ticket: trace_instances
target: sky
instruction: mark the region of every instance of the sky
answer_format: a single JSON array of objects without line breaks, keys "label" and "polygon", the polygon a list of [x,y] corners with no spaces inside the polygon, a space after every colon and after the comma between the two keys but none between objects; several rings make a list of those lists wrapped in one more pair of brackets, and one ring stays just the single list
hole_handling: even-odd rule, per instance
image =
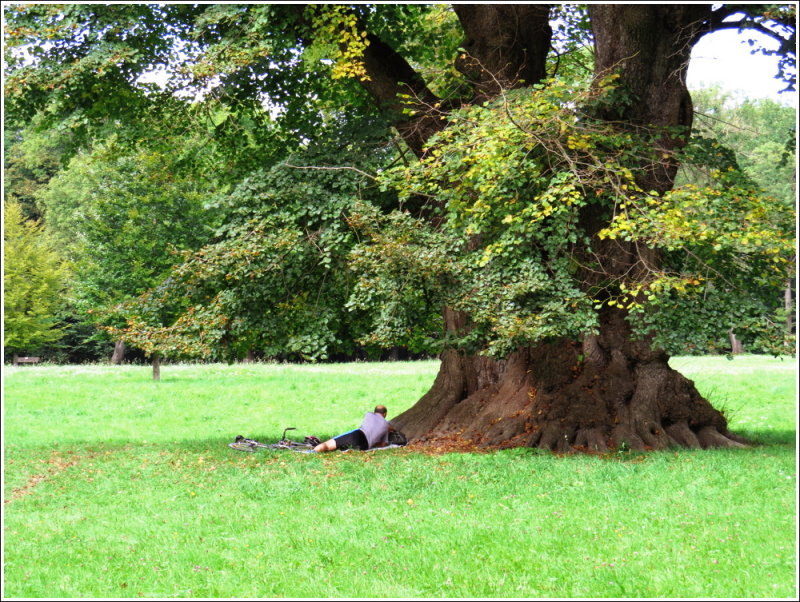
[{"label": "sky", "polygon": [[690,61],[687,80],[690,90],[719,84],[720,88],[731,93],[738,99],[768,98],[789,106],[797,106],[797,92],[779,93],[785,87],[785,83],[775,78],[777,58],[751,53],[751,46],[744,42],[745,38],[735,30],[725,30],[706,35],[694,47]]}]

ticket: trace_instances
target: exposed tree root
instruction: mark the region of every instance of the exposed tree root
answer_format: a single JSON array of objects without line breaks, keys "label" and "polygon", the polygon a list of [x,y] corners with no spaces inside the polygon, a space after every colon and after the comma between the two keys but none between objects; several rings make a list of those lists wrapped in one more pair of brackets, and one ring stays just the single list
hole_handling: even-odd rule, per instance
[{"label": "exposed tree root", "polygon": [[443,355],[440,372],[431,390],[411,409],[394,420],[417,447],[443,445],[453,447],[458,439],[469,447],[498,448],[529,446],[561,453],[577,451],[602,452],[623,448],[640,451],[679,448],[698,449],[747,447],[744,439],[728,431],[726,418],[698,393],[693,383],[668,365],[668,357],[641,344],[621,344],[607,336],[577,344],[566,342],[520,351],[503,362],[460,355],[452,350]]}]

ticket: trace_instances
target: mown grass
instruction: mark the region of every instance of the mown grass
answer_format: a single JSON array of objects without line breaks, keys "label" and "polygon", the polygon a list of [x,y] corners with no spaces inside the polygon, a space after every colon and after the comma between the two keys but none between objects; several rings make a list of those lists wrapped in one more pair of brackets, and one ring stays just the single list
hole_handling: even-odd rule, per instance
[{"label": "mown grass", "polygon": [[232,451],[225,444],[238,433],[275,440],[285,426],[297,426],[299,434],[333,435],[357,423],[364,411],[380,401],[395,415],[427,389],[435,375],[436,363],[317,366],[167,366],[159,383],[150,382],[147,368],[42,367],[8,370],[5,382],[4,597],[395,597],[716,597],[727,598],[796,596],[796,361],[749,357],[729,362],[723,358],[677,358],[673,363],[728,412],[734,429],[759,442],[747,450],[672,451],[660,453],[558,456],[529,450],[429,456],[404,450],[320,455],[266,452],[250,455]]}]

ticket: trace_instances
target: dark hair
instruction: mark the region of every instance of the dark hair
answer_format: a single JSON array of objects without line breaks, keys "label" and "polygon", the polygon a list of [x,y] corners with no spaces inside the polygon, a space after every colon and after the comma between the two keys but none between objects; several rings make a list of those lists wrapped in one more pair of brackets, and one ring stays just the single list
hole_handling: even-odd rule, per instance
[{"label": "dark hair", "polygon": [[377,405],[374,410],[374,413],[378,413],[383,415],[385,417],[387,413],[387,409],[385,406],[381,405]]}]

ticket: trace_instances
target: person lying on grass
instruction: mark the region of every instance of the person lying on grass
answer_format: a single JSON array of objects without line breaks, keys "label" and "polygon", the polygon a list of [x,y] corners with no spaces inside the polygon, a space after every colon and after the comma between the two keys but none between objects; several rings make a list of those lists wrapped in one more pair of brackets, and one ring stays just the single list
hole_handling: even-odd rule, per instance
[{"label": "person lying on grass", "polygon": [[388,433],[395,430],[386,420],[387,409],[384,405],[377,405],[373,412],[366,413],[360,427],[321,443],[314,448],[313,452],[325,452],[337,450],[356,449],[364,451],[374,448],[387,446],[389,442]]}]

